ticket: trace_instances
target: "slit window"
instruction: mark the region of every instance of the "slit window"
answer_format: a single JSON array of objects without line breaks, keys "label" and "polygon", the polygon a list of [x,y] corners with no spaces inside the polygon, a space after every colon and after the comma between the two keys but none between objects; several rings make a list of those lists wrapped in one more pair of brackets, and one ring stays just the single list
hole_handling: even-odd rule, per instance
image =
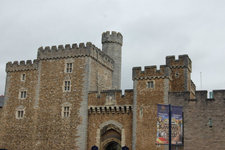
[{"label": "slit window", "polygon": [[179,73],[177,71],[175,74],[176,79],[177,78],[179,78]]},{"label": "slit window", "polygon": [[25,81],[26,79],[26,74],[22,74],[21,77],[21,81]]}]

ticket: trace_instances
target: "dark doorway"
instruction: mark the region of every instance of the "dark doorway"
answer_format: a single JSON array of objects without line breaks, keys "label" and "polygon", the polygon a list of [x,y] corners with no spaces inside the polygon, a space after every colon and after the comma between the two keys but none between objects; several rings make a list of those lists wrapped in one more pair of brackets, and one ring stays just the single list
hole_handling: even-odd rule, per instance
[{"label": "dark doorway", "polygon": [[105,150],[121,150],[121,146],[116,142],[113,141],[111,142],[106,146]]}]

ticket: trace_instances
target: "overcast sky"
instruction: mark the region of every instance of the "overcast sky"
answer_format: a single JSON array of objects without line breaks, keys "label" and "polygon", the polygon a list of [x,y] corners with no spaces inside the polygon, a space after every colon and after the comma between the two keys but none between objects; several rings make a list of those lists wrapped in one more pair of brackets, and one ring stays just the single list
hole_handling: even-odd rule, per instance
[{"label": "overcast sky", "polygon": [[[135,1],[129,0],[0,0],[0,91],[0,95],[4,94],[5,82],[5,64],[9,61],[36,59],[37,49],[41,46],[47,46],[85,42],[90,41],[101,49],[101,33],[108,30],[121,32],[124,39],[122,50],[122,89],[128,89],[132,88],[132,67],[139,66],[145,66],[165,64],[165,57],[169,55],[177,55],[188,54],[192,61],[192,79],[195,83],[198,90],[225,89],[225,58],[225,0],[139,0]],[[200,85],[200,72],[202,72],[202,88]]]}]

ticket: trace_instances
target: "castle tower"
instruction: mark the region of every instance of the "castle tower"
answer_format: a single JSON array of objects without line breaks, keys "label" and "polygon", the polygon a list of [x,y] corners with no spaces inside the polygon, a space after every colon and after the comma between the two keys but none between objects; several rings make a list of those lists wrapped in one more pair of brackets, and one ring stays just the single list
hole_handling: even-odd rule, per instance
[{"label": "castle tower", "polygon": [[109,31],[102,33],[102,51],[106,54],[110,56],[114,61],[114,68],[112,82],[112,88],[116,89],[120,89],[121,85],[121,50],[123,39],[122,35],[119,33],[113,31],[110,33]]},{"label": "castle tower", "polygon": [[[157,104],[168,104],[168,92],[170,91],[171,71],[169,67],[165,65],[161,65],[159,71],[156,66],[146,66],[142,72],[141,67],[134,67],[132,71],[133,85],[134,96],[133,100],[133,104],[132,135],[132,150],[143,150],[147,147],[156,150],[164,150],[164,147],[162,145],[159,149],[155,143],[157,132],[157,123],[156,125],[157,119]],[[147,141],[149,142],[142,142]]]},{"label": "castle tower", "polygon": [[191,93],[191,97],[194,98],[195,92],[195,88],[196,88],[194,83],[192,82],[191,78],[192,66],[192,62],[188,56],[189,55],[179,55],[179,58],[177,59],[175,59],[175,56],[167,56],[166,59],[166,64],[171,70],[172,79],[171,84],[171,92],[181,92],[188,91]]}]

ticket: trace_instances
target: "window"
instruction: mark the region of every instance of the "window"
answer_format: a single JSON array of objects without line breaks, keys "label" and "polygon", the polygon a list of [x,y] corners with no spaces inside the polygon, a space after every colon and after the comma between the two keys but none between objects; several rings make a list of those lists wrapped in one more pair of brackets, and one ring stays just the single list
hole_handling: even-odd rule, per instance
[{"label": "window", "polygon": [[147,88],[149,88],[153,89],[154,87],[154,81],[149,81],[147,84]]},{"label": "window", "polygon": [[64,81],[64,90],[65,92],[69,92],[71,89],[71,81],[67,80],[68,81]]},{"label": "window", "polygon": [[175,74],[176,79],[177,78],[179,78],[179,73],[177,71]]},{"label": "window", "polygon": [[63,117],[69,117],[70,114],[69,109],[70,107],[69,106],[65,106],[64,109]]},{"label": "window", "polygon": [[26,79],[26,74],[22,74],[21,77],[21,81],[25,81]]},{"label": "window", "polygon": [[66,102],[62,104],[62,110],[61,114],[62,118],[69,118],[70,117],[71,109],[71,103],[67,102]]},{"label": "window", "polygon": [[71,73],[72,71],[72,63],[66,63],[66,73]]},{"label": "window", "polygon": [[20,95],[19,98],[21,99],[25,99],[27,96],[27,91],[20,91]]},{"label": "window", "polygon": [[17,113],[17,118],[21,118],[19,119],[23,118],[24,114],[24,111],[22,110],[18,110]]},{"label": "window", "polygon": [[16,119],[20,119],[24,118],[25,114],[25,110],[24,106],[20,106],[16,108]]}]

